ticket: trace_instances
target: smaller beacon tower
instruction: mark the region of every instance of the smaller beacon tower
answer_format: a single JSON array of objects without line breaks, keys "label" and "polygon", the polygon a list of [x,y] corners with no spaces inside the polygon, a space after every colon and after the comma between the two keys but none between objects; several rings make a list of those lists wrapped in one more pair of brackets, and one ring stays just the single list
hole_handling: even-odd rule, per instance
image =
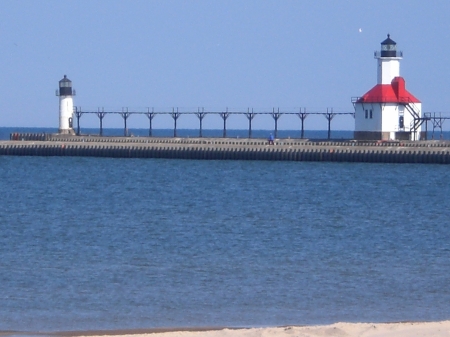
[{"label": "smaller beacon tower", "polygon": [[377,84],[370,90],[361,97],[357,97],[352,99],[355,109],[355,127],[354,138],[358,140],[419,140],[421,135],[421,124],[423,123],[421,102],[405,89],[405,79],[400,76],[400,61],[403,57],[403,53],[397,50],[396,42],[392,40],[388,34],[386,39],[381,42],[381,51],[375,51],[374,56],[377,61]]},{"label": "smaller beacon tower", "polygon": [[69,80],[65,74],[64,78],[59,81],[59,90],[56,91],[56,95],[59,96],[59,134],[75,134],[73,127],[73,108],[74,110],[73,97],[75,92],[72,88],[72,81]]}]

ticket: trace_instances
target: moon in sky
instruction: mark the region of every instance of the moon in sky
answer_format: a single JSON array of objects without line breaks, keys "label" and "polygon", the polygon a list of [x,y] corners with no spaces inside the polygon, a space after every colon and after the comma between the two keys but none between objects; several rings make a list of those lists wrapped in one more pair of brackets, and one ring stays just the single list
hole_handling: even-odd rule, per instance
[{"label": "moon in sky", "polygon": [[360,27],[359,30],[360,34],[362,31],[362,29]]}]

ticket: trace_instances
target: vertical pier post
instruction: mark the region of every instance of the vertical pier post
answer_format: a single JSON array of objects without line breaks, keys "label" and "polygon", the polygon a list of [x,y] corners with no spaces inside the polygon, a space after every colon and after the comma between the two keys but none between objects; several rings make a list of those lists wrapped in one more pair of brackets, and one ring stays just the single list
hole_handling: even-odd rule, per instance
[{"label": "vertical pier post", "polygon": [[220,115],[223,119],[223,138],[226,138],[227,134],[226,129],[226,121],[230,114],[228,111],[228,108],[226,108],[226,112],[221,112]]},{"label": "vertical pier post", "polygon": [[435,128],[437,127],[436,118],[436,113],[433,114],[432,125],[433,123],[432,139],[433,141],[435,138],[434,134],[435,132]]},{"label": "vertical pier post", "polygon": [[278,120],[281,116],[283,114],[279,112],[279,107],[276,113],[275,110],[275,108],[273,108],[272,116],[274,120],[275,127],[274,132],[274,137],[277,138],[278,126]]},{"label": "vertical pier post", "polygon": [[97,113],[97,114],[97,115],[99,119],[100,123],[100,128],[99,132],[100,136],[103,136],[103,119],[106,113],[105,114],[104,109],[103,107],[101,112],[99,107]]},{"label": "vertical pier post", "polygon": [[149,108],[147,108],[147,111],[146,116],[148,117],[149,121],[149,137],[152,137],[152,121],[155,115],[154,110],[154,108],[152,108],[152,112],[151,113]]},{"label": "vertical pier post", "polygon": [[334,117],[337,114],[333,113],[333,109],[332,107],[330,112],[328,108],[327,107],[327,112],[323,114],[327,120],[328,122],[328,138],[326,139],[330,140],[331,138],[331,121]]},{"label": "vertical pier post", "polygon": [[122,110],[121,115],[124,120],[124,136],[126,137],[128,136],[127,121],[127,120],[130,115],[129,111],[128,113],[128,108],[122,108]]},{"label": "vertical pier post", "polygon": [[304,122],[306,118],[309,115],[306,112],[306,108],[304,108],[304,112],[301,111],[301,107],[298,114],[297,112],[297,116],[300,118],[301,122],[301,139],[304,139]]},{"label": "vertical pier post", "polygon": [[432,139],[434,139],[434,132],[435,128],[439,128],[440,130],[440,140],[444,139],[443,138],[443,132],[442,127],[445,120],[445,119],[442,118],[441,113],[439,113],[439,117],[436,117],[436,113],[434,113],[434,116],[432,121],[433,123],[433,128]]},{"label": "vertical pier post", "polygon": [[252,111],[250,114],[249,109],[250,111],[249,107],[248,110],[246,114],[247,119],[248,117],[249,123],[249,136],[247,137],[252,138],[252,121],[256,114],[253,112],[253,108],[252,107]]},{"label": "vertical pier post", "polygon": [[178,112],[178,108],[177,108],[175,113],[175,110],[173,107],[171,115],[174,120],[174,137],[177,137],[177,120],[180,116],[180,113]]},{"label": "vertical pier post", "polygon": [[428,140],[428,121],[431,120],[431,113],[424,113],[425,127],[425,140]]},{"label": "vertical pier post", "polygon": [[204,116],[205,118],[206,112],[205,114],[204,109],[203,107],[201,113],[199,107],[198,110],[196,114],[199,119],[199,137],[201,138],[203,137],[202,130],[202,123]]},{"label": "vertical pier post", "polygon": [[80,119],[83,113],[81,109],[81,107],[75,107],[75,115],[77,119],[77,134],[79,137],[80,133]]}]

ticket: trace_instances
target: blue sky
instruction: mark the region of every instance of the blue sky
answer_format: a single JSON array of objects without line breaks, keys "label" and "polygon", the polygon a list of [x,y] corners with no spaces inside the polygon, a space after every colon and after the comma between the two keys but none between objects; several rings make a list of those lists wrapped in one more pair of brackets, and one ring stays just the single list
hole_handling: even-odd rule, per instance
[{"label": "blue sky", "polygon": [[[99,106],[111,111],[127,107],[131,110],[143,110],[148,107],[166,111],[178,107],[180,111],[195,110],[199,107],[214,111],[254,109],[258,111],[270,111],[274,108],[295,112],[301,107],[311,111],[324,111],[331,107],[337,112],[353,112],[351,97],[362,95],[376,84],[376,61],[372,55],[389,32],[405,55],[399,70],[406,81],[407,89],[422,101],[424,111],[450,112],[450,64],[448,60],[450,53],[450,2],[446,0],[427,1],[415,0],[340,1],[244,0],[158,0],[98,0],[54,1],[17,0],[3,1],[0,16],[0,126],[58,127],[58,98],[54,95],[59,81],[66,73],[77,92],[75,104],[85,110],[96,110]],[[282,116],[279,121],[279,129],[298,129],[299,117]],[[306,121],[306,129],[326,129],[326,118],[309,116]],[[333,121],[333,128],[353,130],[353,117],[336,117]],[[253,129],[269,129],[274,125],[270,117],[257,116],[253,123]],[[178,128],[198,128],[198,119],[192,116],[182,116],[178,121]],[[248,123],[245,117],[231,116],[228,120],[228,128],[247,128]],[[129,127],[147,127],[148,121],[145,116],[130,116]],[[173,123],[170,117],[157,116],[154,120],[154,128],[172,127]],[[208,116],[204,120],[204,128],[221,128],[221,117]],[[122,127],[123,123],[120,116],[109,116],[104,119],[104,127]],[[98,127],[98,117],[86,115],[80,120],[83,127]]]}]

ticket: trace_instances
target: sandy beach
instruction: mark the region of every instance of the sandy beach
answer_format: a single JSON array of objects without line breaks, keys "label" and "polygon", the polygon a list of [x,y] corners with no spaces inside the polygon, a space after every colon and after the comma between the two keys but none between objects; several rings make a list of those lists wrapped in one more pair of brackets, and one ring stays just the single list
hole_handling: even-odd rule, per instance
[{"label": "sandy beach", "polygon": [[[332,337],[336,336],[343,337],[382,337],[405,336],[411,337],[420,336],[432,336],[439,337],[450,336],[450,321],[442,321],[440,322],[413,322],[391,323],[337,323],[329,325],[315,326],[295,326],[264,328],[230,329],[230,328],[206,330],[204,329],[183,329],[176,331],[165,331],[164,329],[127,331],[127,332],[110,331],[86,333],[85,336],[106,336],[104,335],[127,337],[216,337],[320,337]],[[75,333],[71,336],[79,335]]]}]

